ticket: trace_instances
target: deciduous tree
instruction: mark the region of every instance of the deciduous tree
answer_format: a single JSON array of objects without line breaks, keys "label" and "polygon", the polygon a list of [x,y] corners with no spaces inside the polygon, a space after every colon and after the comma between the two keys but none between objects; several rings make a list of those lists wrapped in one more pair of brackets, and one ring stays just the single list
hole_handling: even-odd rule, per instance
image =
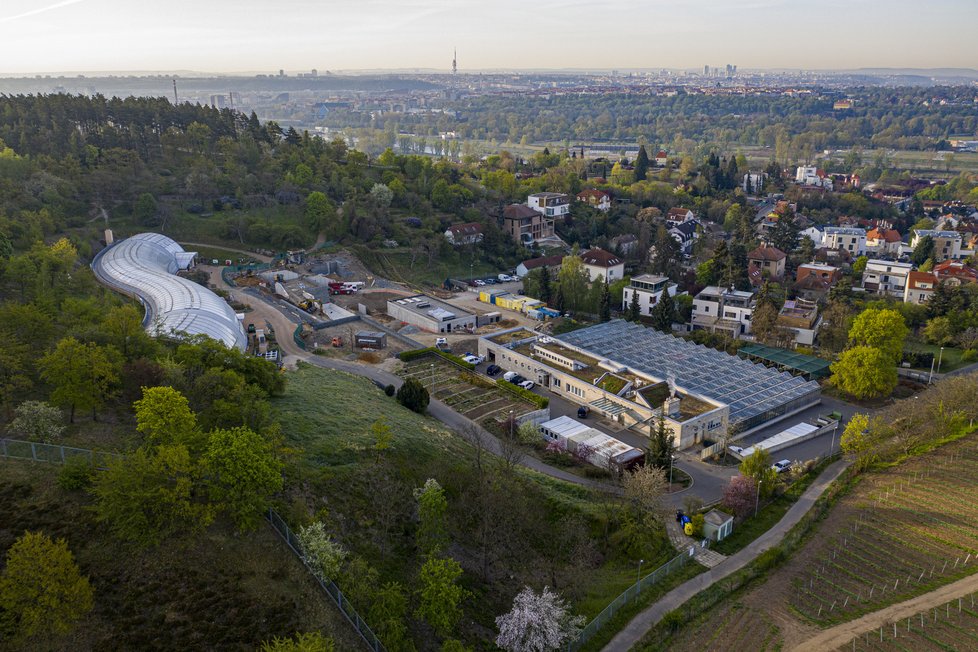
[{"label": "deciduous tree", "polygon": [[756,483],[760,483],[762,496],[770,495],[773,491],[776,477],[776,472],[771,468],[772,464],[770,454],[765,450],[761,448],[756,448],[750,456],[743,460],[739,468],[740,473],[744,476],[750,478]]},{"label": "deciduous tree", "polygon": [[832,374],[831,382],[842,391],[858,399],[869,399],[889,395],[896,386],[898,378],[894,360],[885,354],[880,349],[867,346],[856,346],[843,352],[831,367]]},{"label": "deciduous tree", "polygon": [[73,423],[75,408],[91,409],[94,420],[98,408],[102,406],[111,393],[118,380],[118,374],[121,364],[115,349],[108,347],[101,347],[93,343],[82,343],[70,336],[59,341],[55,349],[43,357],[39,363],[42,378],[54,386],[50,400],[57,405],[70,407],[69,421]]},{"label": "deciduous tree", "polygon": [[31,441],[46,443],[53,443],[64,430],[62,411],[42,401],[24,401],[15,411],[15,417],[7,429],[13,434]]},{"label": "deciduous tree", "polygon": [[757,484],[754,479],[741,475],[730,478],[729,482],[724,489],[722,499],[722,505],[732,511],[738,519],[743,519],[753,513],[757,498]]},{"label": "deciduous tree", "polygon": [[421,568],[419,581],[420,587],[415,615],[429,624],[439,636],[446,637],[450,635],[462,616],[461,604],[470,594],[457,583],[462,574],[462,567],[453,559],[430,556]]},{"label": "deciduous tree", "polygon": [[191,410],[187,399],[181,392],[169,386],[143,387],[142,398],[133,403],[136,420],[136,429],[145,435],[150,443],[160,445],[182,444],[192,451],[200,453],[204,443],[204,439],[198,429],[196,416]]},{"label": "deciduous tree", "polygon": [[421,488],[415,490],[414,494],[418,505],[418,511],[419,521],[416,533],[416,539],[419,550],[425,555],[432,556],[439,555],[448,543],[448,535],[445,525],[445,520],[448,504],[443,488],[435,479],[429,478]]},{"label": "deciduous tree", "polygon": [[298,537],[304,560],[318,577],[325,582],[334,581],[339,577],[343,562],[347,555],[346,551],[341,545],[330,538],[325,529],[325,525],[318,521],[306,526],[300,527]]},{"label": "deciduous tree", "polygon": [[901,314],[896,310],[884,308],[869,308],[858,315],[853,321],[849,334],[850,344],[857,347],[863,346],[876,348],[895,364],[901,358],[904,342],[909,331]]},{"label": "deciduous tree", "polygon": [[202,459],[209,476],[210,495],[231,517],[240,530],[254,529],[259,523],[272,495],[281,490],[283,485],[282,470],[283,465],[270,444],[258,434],[247,428],[215,429],[209,436],[208,450]]},{"label": "deciduous tree", "polygon": [[558,594],[545,587],[539,595],[529,587],[525,587],[514,599],[511,611],[496,618],[496,622],[499,632],[495,642],[497,646],[509,652],[542,652],[561,649],[578,635],[584,623],[584,616],[572,616],[569,606]]}]

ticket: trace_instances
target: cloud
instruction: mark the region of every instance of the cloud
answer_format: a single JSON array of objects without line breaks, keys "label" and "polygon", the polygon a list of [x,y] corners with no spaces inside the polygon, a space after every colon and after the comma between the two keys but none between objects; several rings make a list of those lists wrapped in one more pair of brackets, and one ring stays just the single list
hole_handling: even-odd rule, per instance
[{"label": "cloud", "polygon": [[9,16],[0,16],[0,24],[9,22],[24,18],[33,16],[79,3],[86,0],[62,0],[62,1],[49,5],[37,8],[13,15]]}]

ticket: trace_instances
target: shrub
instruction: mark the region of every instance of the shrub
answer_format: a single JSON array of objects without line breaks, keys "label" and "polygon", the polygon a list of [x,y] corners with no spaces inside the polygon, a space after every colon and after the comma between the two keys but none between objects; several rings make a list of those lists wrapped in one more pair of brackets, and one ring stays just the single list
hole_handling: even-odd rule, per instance
[{"label": "shrub", "polygon": [[430,401],[430,397],[426,388],[417,380],[412,378],[405,381],[397,392],[396,397],[399,403],[405,407],[420,414],[424,414]]},{"label": "shrub", "polygon": [[666,613],[661,622],[662,626],[671,632],[676,632],[684,623],[684,618],[681,610],[676,609]]},{"label": "shrub", "polygon": [[322,522],[315,522],[308,526],[300,528],[298,536],[304,559],[316,575],[324,581],[334,580],[339,575],[342,564],[347,554],[344,548],[329,537]]},{"label": "shrub", "polygon": [[691,516],[691,523],[693,531],[691,535],[695,538],[699,538],[703,536],[703,531],[705,520],[704,514],[698,513]]},{"label": "shrub", "polygon": [[394,396],[396,392],[396,388],[393,384],[389,384],[385,387],[384,391],[387,396],[390,397]]},{"label": "shrub", "polygon": [[87,488],[92,482],[94,474],[94,469],[89,460],[84,457],[76,455],[68,458],[59,473],[57,479],[57,483],[63,490],[70,491],[77,491]]},{"label": "shrub", "polygon": [[399,359],[406,362],[432,354],[437,350],[432,347],[425,348],[406,351],[404,351],[398,354]]},{"label": "shrub", "polygon": [[549,398],[540,396],[502,379],[497,379],[496,384],[497,386],[521,399],[534,405],[539,409],[543,409],[549,405]]},{"label": "shrub", "polygon": [[969,363],[978,361],[978,350],[974,349],[968,349],[963,352],[961,356],[961,361]]}]

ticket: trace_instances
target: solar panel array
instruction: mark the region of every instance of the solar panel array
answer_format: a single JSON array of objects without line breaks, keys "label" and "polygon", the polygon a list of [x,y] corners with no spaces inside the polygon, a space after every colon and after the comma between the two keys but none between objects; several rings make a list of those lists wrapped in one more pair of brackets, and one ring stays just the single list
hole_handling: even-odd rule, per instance
[{"label": "solar panel array", "polygon": [[141,298],[150,318],[149,331],[154,332],[158,327],[164,332],[184,332],[190,334],[205,334],[224,343],[229,347],[245,348],[247,340],[235,313],[227,303],[214,293],[198,284],[175,275],[179,268],[178,257],[184,251],[180,245],[168,237],[153,233],[143,233],[123,240],[104,252],[96,261],[98,277],[113,288]]},{"label": "solar panel array", "polygon": [[818,384],[689,341],[621,320],[615,320],[559,336],[558,340],[662,380],[674,376],[680,389],[729,405],[731,427],[743,422],[755,425],[766,414],[783,414],[788,403],[817,395],[820,389]]}]

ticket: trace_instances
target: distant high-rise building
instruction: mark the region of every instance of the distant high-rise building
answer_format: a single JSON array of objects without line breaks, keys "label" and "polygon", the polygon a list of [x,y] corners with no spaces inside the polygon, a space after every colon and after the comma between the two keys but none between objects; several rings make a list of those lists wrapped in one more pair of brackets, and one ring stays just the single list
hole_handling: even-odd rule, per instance
[{"label": "distant high-rise building", "polygon": [[280,69],[278,73],[279,78],[280,77],[284,77],[285,75],[284,70],[282,69]]},{"label": "distant high-rise building", "polygon": [[312,69],[310,75],[312,77],[316,77],[318,76],[318,72],[317,69]]},{"label": "distant high-rise building", "polygon": [[457,49],[455,49],[454,51],[453,49],[452,71],[453,75],[457,75]]},{"label": "distant high-rise building", "polygon": [[704,65],[704,76],[706,77],[710,76],[710,66],[708,65]]},{"label": "distant high-rise building", "polygon": [[735,76],[737,72],[737,66],[735,63],[732,67],[732,71]]},{"label": "distant high-rise building", "polygon": [[733,73],[731,64],[726,64],[726,75],[727,77],[731,77]]}]

